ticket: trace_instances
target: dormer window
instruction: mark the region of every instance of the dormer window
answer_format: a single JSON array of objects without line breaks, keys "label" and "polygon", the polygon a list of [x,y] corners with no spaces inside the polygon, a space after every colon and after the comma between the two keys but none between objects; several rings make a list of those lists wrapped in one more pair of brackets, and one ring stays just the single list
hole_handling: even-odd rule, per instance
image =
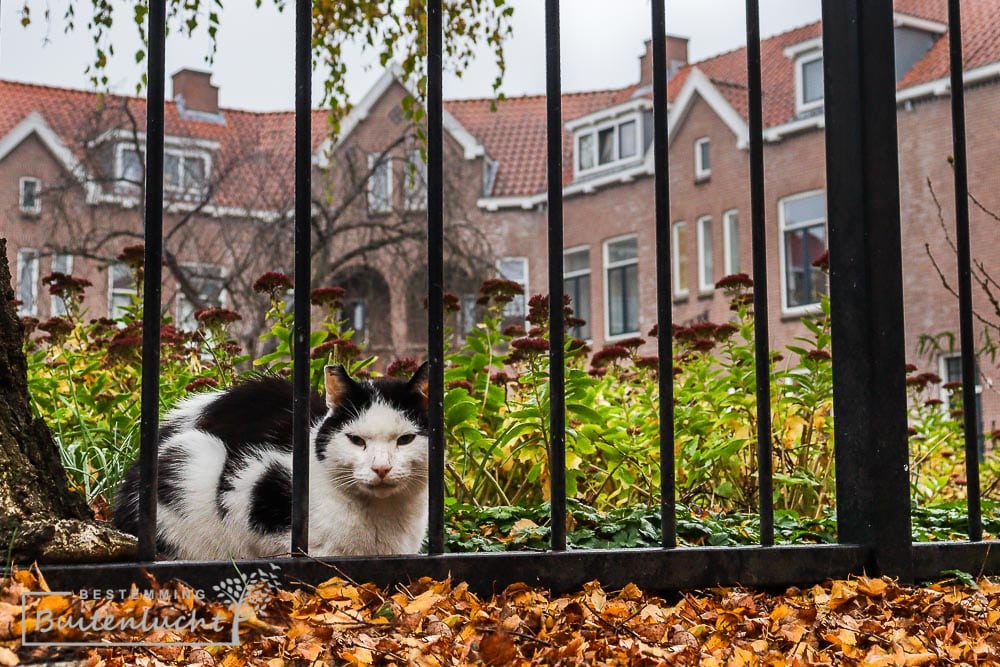
[{"label": "dormer window", "polygon": [[[163,186],[165,191],[170,193],[187,194],[203,192],[207,189],[210,162],[208,155],[201,151],[167,147],[164,149],[163,178]],[[125,186],[140,187],[144,182],[144,154],[134,145],[119,144],[118,149],[116,176]]]},{"label": "dormer window", "polygon": [[784,48],[784,54],[793,61],[795,81],[795,106],[797,115],[799,114],[823,107],[824,85],[822,37],[817,37]]},{"label": "dormer window", "polygon": [[823,106],[824,90],[823,57],[822,53],[815,53],[808,56],[803,56],[796,62],[797,98],[797,110],[802,112]]},{"label": "dormer window", "polygon": [[576,173],[582,175],[636,157],[638,153],[639,138],[638,134],[639,124],[637,119],[633,116],[592,127],[579,130],[576,135]]}]

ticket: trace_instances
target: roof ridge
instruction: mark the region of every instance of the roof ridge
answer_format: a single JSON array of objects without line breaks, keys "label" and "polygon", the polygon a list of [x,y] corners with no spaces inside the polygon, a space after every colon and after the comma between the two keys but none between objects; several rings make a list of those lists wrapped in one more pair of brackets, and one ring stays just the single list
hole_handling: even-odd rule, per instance
[{"label": "roof ridge", "polygon": [[[531,94],[515,95],[511,96],[505,95],[503,99],[492,97],[455,98],[443,100],[446,104],[479,103],[495,101],[499,103],[510,100],[546,99],[546,93],[539,93],[537,94]],[[562,92],[561,97],[565,97],[619,93],[635,86],[637,84],[634,83],[614,88],[603,88],[594,90],[576,91],[566,91]]]},{"label": "roof ridge", "polygon": [[[761,39],[761,44],[807,28],[818,25],[822,25],[822,21],[818,20],[799,25],[768,36]],[[693,67],[742,51],[746,50],[747,46],[745,44],[708,57],[695,62],[688,63],[687,66]]]}]

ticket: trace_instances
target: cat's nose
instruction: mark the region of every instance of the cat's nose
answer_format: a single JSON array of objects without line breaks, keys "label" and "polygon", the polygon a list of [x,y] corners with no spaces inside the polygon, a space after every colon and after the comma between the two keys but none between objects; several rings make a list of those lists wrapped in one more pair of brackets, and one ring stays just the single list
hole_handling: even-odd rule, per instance
[{"label": "cat's nose", "polygon": [[371,466],[372,471],[376,473],[379,479],[384,479],[389,472],[391,471],[392,467],[391,465],[386,463],[387,464],[377,464]]}]

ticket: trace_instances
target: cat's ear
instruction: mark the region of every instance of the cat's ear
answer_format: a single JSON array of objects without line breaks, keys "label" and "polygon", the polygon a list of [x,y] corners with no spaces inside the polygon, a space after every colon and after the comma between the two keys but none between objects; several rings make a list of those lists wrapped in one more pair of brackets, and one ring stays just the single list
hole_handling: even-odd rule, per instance
[{"label": "cat's ear", "polygon": [[342,403],[351,387],[354,385],[354,381],[348,374],[345,368],[341,365],[326,365],[325,371],[326,404],[331,409]]},{"label": "cat's ear", "polygon": [[429,399],[429,370],[428,363],[424,362],[413,375],[408,384],[410,391],[421,397],[424,406],[426,407]]}]

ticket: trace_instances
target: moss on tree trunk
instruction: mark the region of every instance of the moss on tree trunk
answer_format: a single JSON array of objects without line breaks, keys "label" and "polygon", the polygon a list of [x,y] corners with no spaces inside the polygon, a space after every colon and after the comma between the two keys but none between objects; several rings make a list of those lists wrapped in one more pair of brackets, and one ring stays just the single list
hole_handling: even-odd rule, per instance
[{"label": "moss on tree trunk", "polygon": [[96,521],[83,498],[69,489],[56,444],[48,427],[41,420],[32,417],[27,388],[27,361],[23,351],[23,330],[15,305],[5,239],[0,239],[0,549],[11,554],[16,561],[75,562],[128,559],[135,556],[135,539]]}]

